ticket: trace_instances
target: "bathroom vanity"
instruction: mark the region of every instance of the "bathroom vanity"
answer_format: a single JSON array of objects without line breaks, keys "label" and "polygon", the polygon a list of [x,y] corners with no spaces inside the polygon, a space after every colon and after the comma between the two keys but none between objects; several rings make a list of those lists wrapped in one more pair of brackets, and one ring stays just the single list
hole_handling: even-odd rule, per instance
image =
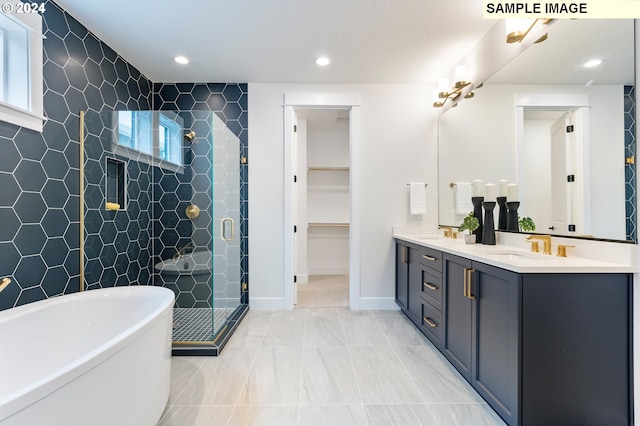
[{"label": "bathroom vanity", "polygon": [[632,387],[632,265],[581,258],[531,253],[524,248],[501,245],[466,245],[460,240],[396,233],[396,300],[401,309],[499,415],[510,425],[566,425],[571,424],[624,425],[633,424]]}]

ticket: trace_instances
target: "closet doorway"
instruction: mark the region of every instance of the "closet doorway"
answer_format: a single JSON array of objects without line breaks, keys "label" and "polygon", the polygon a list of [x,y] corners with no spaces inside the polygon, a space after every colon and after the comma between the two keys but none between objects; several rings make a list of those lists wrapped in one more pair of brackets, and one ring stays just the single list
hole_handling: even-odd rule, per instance
[{"label": "closet doorway", "polygon": [[350,184],[350,115],[348,109],[296,109],[295,120],[294,164],[295,176],[294,206],[295,236],[295,266],[296,288],[294,304],[298,307],[326,307],[349,306],[350,220],[351,189]]}]

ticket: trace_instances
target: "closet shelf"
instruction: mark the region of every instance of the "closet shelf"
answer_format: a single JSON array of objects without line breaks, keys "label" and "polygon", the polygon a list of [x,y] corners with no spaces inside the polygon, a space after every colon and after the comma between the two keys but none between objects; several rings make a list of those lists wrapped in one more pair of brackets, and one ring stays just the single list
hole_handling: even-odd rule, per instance
[{"label": "closet shelf", "polygon": [[313,166],[309,166],[307,171],[349,171],[349,167],[325,167]]},{"label": "closet shelf", "polygon": [[341,222],[310,222],[309,224],[308,222],[308,227],[349,227],[350,225],[349,223]]}]

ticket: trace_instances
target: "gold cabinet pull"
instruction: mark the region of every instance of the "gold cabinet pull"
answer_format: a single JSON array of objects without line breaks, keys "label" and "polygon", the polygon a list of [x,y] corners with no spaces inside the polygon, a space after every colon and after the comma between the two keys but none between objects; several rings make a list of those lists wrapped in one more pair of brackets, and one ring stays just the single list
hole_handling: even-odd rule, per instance
[{"label": "gold cabinet pull", "polygon": [[423,258],[427,260],[434,261],[438,260],[434,257],[426,255],[422,255]]},{"label": "gold cabinet pull", "polygon": [[406,246],[400,246],[401,248],[401,261],[403,264],[407,264],[407,255],[408,247]]},{"label": "gold cabinet pull", "polygon": [[464,297],[468,297],[467,288],[467,284],[468,276],[467,272],[468,268],[465,268],[464,270],[463,283],[463,295]]},{"label": "gold cabinet pull", "polygon": [[430,319],[430,318],[425,316],[423,319],[430,327],[435,328],[437,327],[437,324]]},{"label": "gold cabinet pull", "polygon": [[467,284],[467,289],[468,287],[467,293],[467,297],[472,300],[476,299],[474,295],[472,293],[472,275],[474,271],[475,273],[475,269],[471,268],[468,268],[464,270],[467,275],[467,280],[466,278]]},{"label": "gold cabinet pull", "polygon": [[434,291],[438,289],[438,287],[427,282],[423,282],[423,286],[424,286],[430,289],[430,290],[434,290]]}]

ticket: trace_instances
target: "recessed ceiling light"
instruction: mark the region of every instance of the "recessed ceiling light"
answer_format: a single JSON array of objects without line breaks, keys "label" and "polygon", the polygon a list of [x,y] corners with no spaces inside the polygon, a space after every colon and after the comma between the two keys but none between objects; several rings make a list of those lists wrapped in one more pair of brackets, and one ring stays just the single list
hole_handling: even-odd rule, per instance
[{"label": "recessed ceiling light", "polygon": [[316,64],[319,66],[326,66],[330,63],[330,59],[328,57],[322,56],[323,57],[318,57],[316,60]]},{"label": "recessed ceiling light", "polygon": [[598,59],[593,59],[591,60],[590,60],[583,65],[583,67],[588,68],[590,68],[598,66],[598,65],[602,64],[602,60]]},{"label": "recessed ceiling light", "polygon": [[182,56],[177,56],[174,58],[175,62],[176,62],[180,64],[188,64],[189,62],[189,61],[186,57]]}]

